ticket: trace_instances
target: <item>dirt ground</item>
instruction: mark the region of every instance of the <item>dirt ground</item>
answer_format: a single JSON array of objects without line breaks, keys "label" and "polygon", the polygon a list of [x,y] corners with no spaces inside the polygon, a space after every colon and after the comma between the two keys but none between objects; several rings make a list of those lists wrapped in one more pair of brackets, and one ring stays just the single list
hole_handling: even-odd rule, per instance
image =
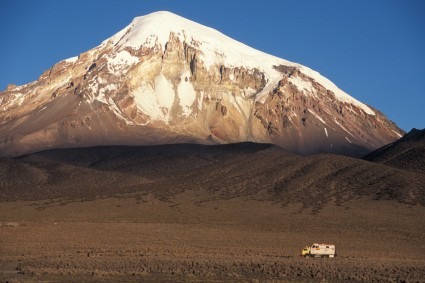
[{"label": "dirt ground", "polygon": [[[425,176],[422,171],[413,171],[348,157],[324,154],[308,156],[296,156],[271,145],[244,143],[211,147],[196,145],[169,145],[149,147],[107,147],[53,150],[13,159],[0,158],[0,281],[48,282],[132,282],[136,281],[179,282],[374,282],[425,282]],[[304,259],[299,255],[303,247],[315,243],[336,244],[337,258]]]},{"label": "dirt ground", "polygon": [[[357,282],[425,282],[425,207],[418,205],[401,204],[394,201],[359,199],[342,204],[328,204],[318,213],[297,204],[286,205],[241,197],[223,200],[193,201],[206,198],[200,190],[181,193],[166,201],[160,200],[149,194],[141,196],[128,194],[113,198],[107,198],[88,201],[74,201],[59,199],[49,201],[15,202],[0,202],[0,282],[13,282],[60,281],[64,282],[87,281],[100,282],[104,281],[213,282],[227,281],[236,282]],[[337,257],[328,259],[304,259],[299,256],[301,248],[314,242],[334,243],[337,249]]]}]

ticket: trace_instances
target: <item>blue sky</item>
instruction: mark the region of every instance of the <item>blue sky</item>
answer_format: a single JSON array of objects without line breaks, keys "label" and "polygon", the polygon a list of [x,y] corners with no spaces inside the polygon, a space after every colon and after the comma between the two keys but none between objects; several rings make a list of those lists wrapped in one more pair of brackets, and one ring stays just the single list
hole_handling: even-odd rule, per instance
[{"label": "blue sky", "polygon": [[162,1],[144,0],[71,0],[26,0],[0,0],[0,90],[4,90],[9,83],[22,84],[32,81],[58,61],[75,56],[94,47],[129,24],[134,17],[160,10],[170,11],[197,22],[214,28],[231,37],[255,48],[282,58],[303,64],[319,72],[355,98],[380,110],[403,129],[407,131],[414,127],[425,128],[425,0],[311,0],[239,1],[205,0],[201,1],[177,0]]}]

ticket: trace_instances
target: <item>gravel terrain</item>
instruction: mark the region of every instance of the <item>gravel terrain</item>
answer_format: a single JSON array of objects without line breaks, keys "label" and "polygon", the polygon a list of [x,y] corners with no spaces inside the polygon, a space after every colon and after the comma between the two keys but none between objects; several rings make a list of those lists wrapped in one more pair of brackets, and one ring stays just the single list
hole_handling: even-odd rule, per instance
[{"label": "gravel terrain", "polygon": [[[0,159],[0,282],[22,282],[58,281],[67,282],[83,281],[98,282],[106,281],[211,282],[425,282],[425,236],[424,178],[423,174],[347,157],[330,155],[299,156],[290,154],[270,145],[241,144],[211,148],[187,145],[145,148],[127,148],[123,147],[68,150],[39,153],[15,159]],[[337,257],[328,259],[304,259],[299,256],[302,248],[315,242],[336,244]]]}]

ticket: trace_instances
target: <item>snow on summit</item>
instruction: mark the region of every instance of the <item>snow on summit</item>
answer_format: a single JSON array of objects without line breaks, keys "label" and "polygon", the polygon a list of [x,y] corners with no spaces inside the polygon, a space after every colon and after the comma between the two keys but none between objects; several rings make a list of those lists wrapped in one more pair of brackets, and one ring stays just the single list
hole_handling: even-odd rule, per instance
[{"label": "snow on summit", "polygon": [[281,74],[272,67],[281,65],[297,67],[303,73],[333,92],[338,99],[344,102],[351,103],[359,107],[366,113],[370,115],[375,115],[375,113],[371,108],[355,99],[341,90],[329,80],[321,75],[317,72],[305,66],[282,59],[255,49],[233,39],[212,28],[208,27],[167,11],[159,11],[143,16],[137,17],[125,28],[104,42],[119,46],[120,50],[128,47],[137,49],[142,46],[150,48],[156,46],[164,50],[169,38],[171,32],[178,37],[181,42],[185,42],[192,45],[199,44],[199,48],[202,53],[202,61],[207,68],[218,64],[231,67],[238,66],[244,66],[248,68],[256,68],[266,73],[269,82],[263,92],[257,94],[257,99],[261,100],[261,97],[267,93],[281,78]]},{"label": "snow on summit", "polygon": [[258,67],[258,56],[265,57],[269,63],[274,64],[284,62],[289,63],[288,61],[275,57],[254,49],[239,42],[229,37],[214,29],[202,25],[172,13],[164,11],[152,13],[148,15],[135,18],[130,25],[109,39],[113,45],[117,44],[122,48],[128,47],[137,48],[141,46],[149,47],[153,47],[157,44],[163,49],[168,41],[170,33],[174,33],[181,41],[190,44],[199,43],[204,56],[204,63],[207,67],[217,63],[223,63],[235,66],[245,65],[254,67]]}]

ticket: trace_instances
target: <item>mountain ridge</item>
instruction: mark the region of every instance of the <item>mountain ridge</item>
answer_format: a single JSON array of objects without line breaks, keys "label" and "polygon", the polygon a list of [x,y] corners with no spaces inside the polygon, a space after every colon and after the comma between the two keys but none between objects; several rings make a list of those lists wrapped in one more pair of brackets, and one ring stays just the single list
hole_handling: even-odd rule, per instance
[{"label": "mountain ridge", "polygon": [[72,200],[105,198],[134,193],[145,195],[149,194],[164,201],[189,190],[206,192],[205,199],[197,200],[206,202],[212,198],[228,199],[244,197],[254,200],[270,200],[282,205],[300,203],[305,207],[317,212],[330,203],[340,205],[358,198],[366,198],[370,200],[388,200],[408,204],[425,205],[424,184],[424,175],[419,172],[406,170],[346,156],[327,154],[319,154],[304,156],[293,154],[271,144],[245,143],[209,146],[192,144],[179,144],[129,147],[125,146],[114,146],[83,148],[56,149],[35,153],[12,159],[0,158],[0,172],[2,178],[0,200],[4,201],[50,199],[62,198]]}]

